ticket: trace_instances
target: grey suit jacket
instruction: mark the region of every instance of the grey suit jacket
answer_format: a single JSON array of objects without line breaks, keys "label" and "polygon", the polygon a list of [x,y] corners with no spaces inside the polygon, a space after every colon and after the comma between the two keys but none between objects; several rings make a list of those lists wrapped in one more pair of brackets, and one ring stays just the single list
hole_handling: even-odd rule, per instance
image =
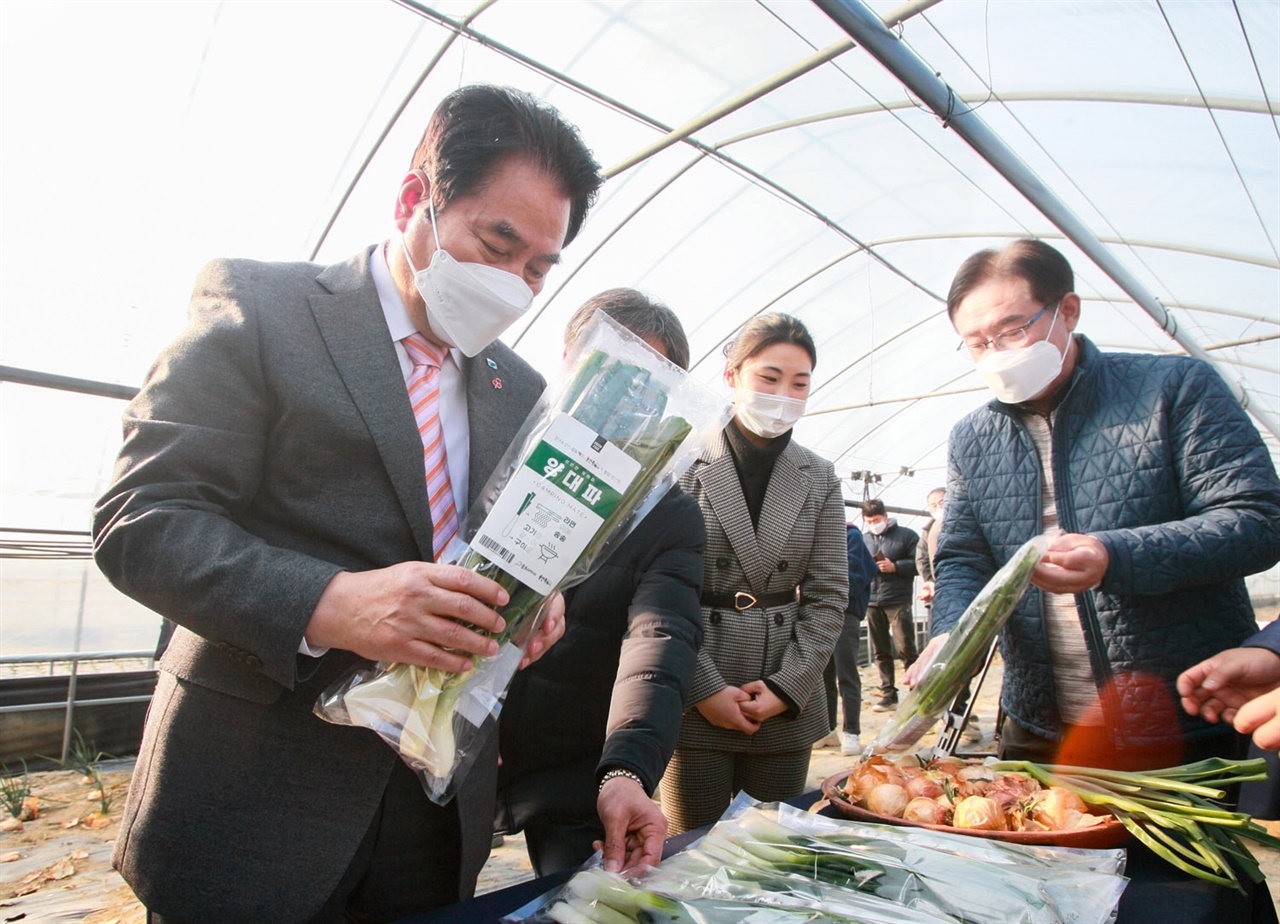
[{"label": "grey suit jacket", "polygon": [[[95,560],[118,588],[179,625],[164,657],[116,849],[115,863],[148,908],[184,919],[282,922],[310,918],[336,885],[374,814],[397,755],[370,731],[328,724],[310,711],[319,694],[357,658],[337,649],[316,660],[297,655],[298,645],[319,597],[334,574],[431,559],[432,528],[423,474],[421,443],[394,350],[370,275],[368,251],[333,267],[215,260],[198,277],[184,333],[160,356],[124,418],[124,442],[112,484],[94,512]],[[543,388],[541,376],[497,342],[465,366],[470,431],[470,487],[473,500]],[[468,896],[489,849],[496,762],[481,759],[457,798],[463,829],[461,890]]]},{"label": "grey suit jacket", "polygon": [[685,710],[678,746],[741,752],[766,752],[806,748],[829,732],[822,675],[842,628],[848,590],[845,516],[840,484],[831,463],[792,441],[776,460],[757,524],[754,528],[726,437],[722,433],[683,477],[680,485],[700,503],[709,535],[704,556],[704,592],[770,594],[800,586],[801,602],[741,611],[703,607],[704,636],[690,702],[695,704],[726,687],[765,678],[794,704],[795,709],[766,721],[754,735],[712,726],[693,706]]}]

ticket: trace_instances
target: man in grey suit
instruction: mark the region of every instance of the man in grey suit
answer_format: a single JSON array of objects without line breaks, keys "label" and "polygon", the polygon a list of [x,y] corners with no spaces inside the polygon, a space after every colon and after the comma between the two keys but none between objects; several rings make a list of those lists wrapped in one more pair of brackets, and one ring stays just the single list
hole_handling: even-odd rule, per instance
[{"label": "man in grey suit", "polygon": [[[498,87],[466,87],[438,106],[397,193],[394,237],[336,266],[216,260],[197,279],[186,331],[161,355],[124,419],[125,436],[113,483],[94,510],[95,557],[113,584],[178,625],[164,656],[113,860],[157,922],[385,921],[469,897],[490,845],[496,766],[492,744],[445,807],[430,803],[414,773],[370,730],[326,723],[311,712],[318,695],[361,658],[465,670],[472,654],[493,654],[504,594],[497,584],[457,567],[433,563],[444,537],[460,525],[543,386],[542,378],[495,338],[524,310],[579,227],[603,179],[575,128],[527,94]],[[416,420],[408,391],[415,368],[407,342],[424,343],[437,361],[439,423]],[[455,512],[431,514],[420,425],[442,435]],[[564,631],[559,601],[529,653],[534,657]]]}]

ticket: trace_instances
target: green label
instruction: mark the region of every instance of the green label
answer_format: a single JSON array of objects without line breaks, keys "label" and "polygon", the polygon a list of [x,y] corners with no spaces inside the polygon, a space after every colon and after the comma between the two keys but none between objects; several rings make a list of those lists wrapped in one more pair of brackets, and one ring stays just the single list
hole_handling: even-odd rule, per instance
[{"label": "green label", "polygon": [[525,464],[542,478],[579,502],[603,519],[607,519],[621,498],[621,493],[579,464],[568,455],[545,441],[541,441],[532,452]]}]

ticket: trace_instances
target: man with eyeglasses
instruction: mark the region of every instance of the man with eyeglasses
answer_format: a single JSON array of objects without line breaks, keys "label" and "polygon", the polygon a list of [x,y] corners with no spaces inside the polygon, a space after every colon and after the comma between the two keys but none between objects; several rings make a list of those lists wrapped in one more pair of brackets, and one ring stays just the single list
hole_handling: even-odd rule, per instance
[{"label": "man with eyeglasses", "polygon": [[1000,639],[1004,663],[1002,756],[1068,764],[1148,770],[1213,756],[1241,756],[1245,741],[1233,731],[1181,712],[1175,682],[1180,672],[1216,652],[1237,645],[1257,629],[1243,578],[1280,561],[1280,480],[1255,427],[1213,368],[1190,357],[1103,353],[1075,330],[1082,310],[1070,266],[1061,253],[1039,240],[1019,240],[1001,250],[984,250],[966,260],[951,283],[947,312],[962,344],[997,399],[956,423],[950,436],[946,509],[934,563],[933,638],[907,680],[912,684],[978,591],[1023,542],[1042,532],[1053,538]]}]

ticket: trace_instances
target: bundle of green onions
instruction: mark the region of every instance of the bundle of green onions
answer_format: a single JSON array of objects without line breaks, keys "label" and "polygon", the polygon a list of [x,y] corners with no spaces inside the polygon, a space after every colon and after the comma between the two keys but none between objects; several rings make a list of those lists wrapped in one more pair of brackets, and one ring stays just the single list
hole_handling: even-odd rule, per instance
[{"label": "bundle of green onions", "polygon": [[[886,903],[972,924],[1011,924],[1022,921],[1103,919],[1118,900],[1124,882],[1112,872],[1111,858],[1100,855],[1092,865],[1058,864],[1053,869],[1040,863],[1041,855],[1016,845],[1003,845],[1002,864],[993,863],[989,856],[975,854],[964,835],[925,837],[913,830],[823,819],[825,825],[796,813],[790,816],[757,807],[748,809],[729,822],[719,822],[697,847],[697,852],[726,868],[813,880],[822,887],[822,906],[842,913],[849,910],[848,901],[867,895]],[[663,873],[680,872],[680,863],[664,864]]]},{"label": "bundle of green onions", "polygon": [[675,899],[631,883],[619,874],[594,868],[575,874],[555,902],[530,921],[554,921],[560,924],[702,924],[739,924],[744,921],[767,921],[771,924],[870,924],[861,920],[816,910],[771,908],[766,915],[757,905],[729,900],[700,898],[694,899]]},{"label": "bundle of green onions", "polygon": [[1227,810],[1215,801],[1225,797],[1225,786],[1267,779],[1267,764],[1263,758],[1236,761],[1213,757],[1199,762],[1140,773],[1056,765],[1040,765],[1026,761],[999,761],[989,765],[998,772],[1023,772],[1047,786],[1061,787],[1076,793],[1086,803],[1104,807],[1115,815],[1137,839],[1169,863],[1198,878],[1243,891],[1237,869],[1253,882],[1260,882],[1264,877],[1244,842],[1248,839],[1267,847],[1280,849],[1280,841],[1246,814]]},{"label": "bundle of green onions", "polygon": [[[666,411],[674,403],[699,426],[712,425],[727,409],[725,402],[706,403],[703,387],[690,382],[656,353],[625,337],[611,320],[601,314],[582,338],[581,362],[561,387],[544,395],[517,436],[490,485],[498,499],[457,563],[498,582],[509,594],[509,602],[499,610],[506,627],[495,637],[501,647],[495,659],[474,658],[471,671],[456,673],[404,664],[380,664],[351,672],[323,694],[315,706],[316,713],[329,721],[373,728],[420,774],[428,794],[439,803],[448,800],[468,758],[467,745],[479,739],[479,728],[495,711],[525,648],[542,621],[545,605],[554,593],[584,578],[634,525],[672,480],[672,462],[695,428],[684,416]],[[540,515],[548,538],[520,544],[528,561],[540,562],[538,571],[521,570],[520,560],[493,538],[509,535],[492,524],[532,523]],[[610,451],[621,468],[596,470],[574,464],[566,433],[584,435],[595,458],[604,460]],[[541,510],[527,510],[535,491],[528,491],[531,479],[545,501]],[[499,509],[509,492],[516,502]]]},{"label": "bundle of green onions", "polygon": [[[700,842],[628,880],[595,867],[580,871],[534,914],[519,919],[528,922],[716,921],[793,920],[791,914],[811,913],[823,916],[795,920],[857,921],[866,924],[1029,924],[1046,921],[1105,921],[1114,910],[1124,886],[1122,851],[1084,851],[1050,847],[1003,844],[925,830],[874,825],[817,817],[786,806],[757,805],[742,796]],[[696,911],[704,917],[680,917],[688,911]]]},{"label": "bundle of green onions", "polygon": [[866,750],[866,754],[905,749],[916,743],[931,727],[972,677],[1029,584],[1032,572],[1040,560],[1048,540],[1043,537],[1036,537],[1023,544],[986,584],[962,614],[943,646],[926,668],[918,684],[885,724]]}]

